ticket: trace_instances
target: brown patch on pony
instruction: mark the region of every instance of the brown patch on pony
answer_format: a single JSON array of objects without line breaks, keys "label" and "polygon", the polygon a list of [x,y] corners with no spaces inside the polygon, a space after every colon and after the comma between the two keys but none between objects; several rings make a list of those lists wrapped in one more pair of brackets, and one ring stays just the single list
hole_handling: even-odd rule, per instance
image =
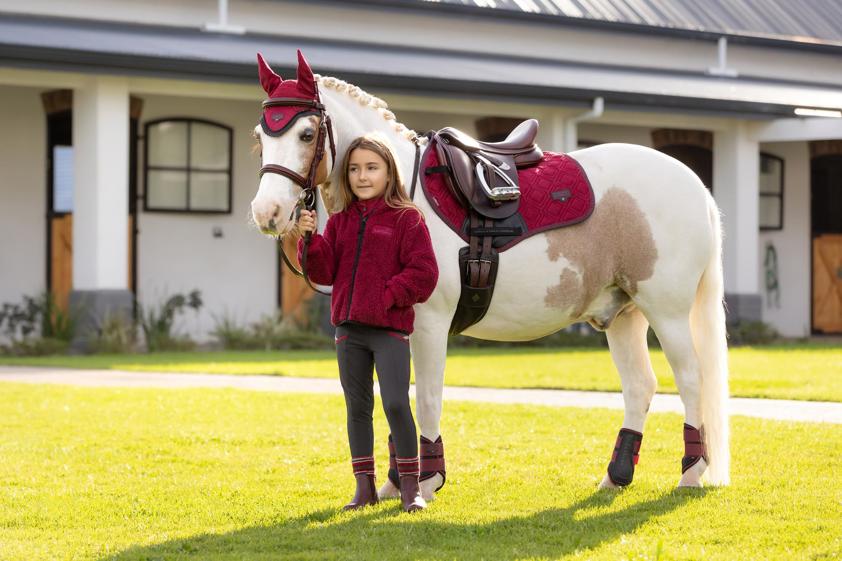
[{"label": "brown patch on pony", "polygon": [[545,305],[562,309],[572,308],[574,317],[580,316],[603,289],[614,284],[630,296],[636,295],[638,283],[651,277],[658,254],[649,223],[634,198],[624,191],[614,188],[607,191],[600,201],[589,219],[577,225],[553,230],[547,233],[549,245],[548,256],[553,262],[564,256],[571,264],[571,268],[580,271],[581,276],[571,269],[564,269],[557,285],[547,289]]}]

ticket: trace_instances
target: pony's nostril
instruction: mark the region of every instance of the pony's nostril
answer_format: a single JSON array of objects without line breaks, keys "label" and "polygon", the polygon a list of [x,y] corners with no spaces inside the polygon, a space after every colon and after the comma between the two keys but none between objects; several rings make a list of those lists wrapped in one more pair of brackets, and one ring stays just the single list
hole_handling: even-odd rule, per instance
[{"label": "pony's nostril", "polygon": [[268,221],[267,228],[270,230],[275,230],[276,228],[276,222],[274,218],[273,218]]}]

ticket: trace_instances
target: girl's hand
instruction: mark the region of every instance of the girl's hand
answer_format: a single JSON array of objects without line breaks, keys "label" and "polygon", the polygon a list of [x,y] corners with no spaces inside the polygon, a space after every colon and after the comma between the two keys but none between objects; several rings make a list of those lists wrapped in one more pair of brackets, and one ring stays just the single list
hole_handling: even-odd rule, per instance
[{"label": "girl's hand", "polygon": [[315,211],[310,211],[303,209],[300,212],[298,223],[298,227],[302,233],[309,232],[315,232],[317,227],[317,216]]}]

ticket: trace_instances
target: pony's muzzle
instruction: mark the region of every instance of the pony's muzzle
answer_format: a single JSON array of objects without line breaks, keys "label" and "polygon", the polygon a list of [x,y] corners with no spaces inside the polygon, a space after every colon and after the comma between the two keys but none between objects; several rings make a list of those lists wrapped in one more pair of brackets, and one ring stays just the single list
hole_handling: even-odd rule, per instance
[{"label": "pony's muzzle", "polygon": [[277,233],[281,214],[281,206],[276,203],[262,203],[256,200],[252,202],[251,208],[253,220],[259,229],[265,233]]}]

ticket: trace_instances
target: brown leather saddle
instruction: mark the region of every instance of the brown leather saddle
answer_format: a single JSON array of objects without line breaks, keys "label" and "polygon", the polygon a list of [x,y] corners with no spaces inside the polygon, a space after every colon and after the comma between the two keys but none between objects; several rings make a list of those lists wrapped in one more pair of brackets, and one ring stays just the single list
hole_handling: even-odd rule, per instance
[{"label": "brown leather saddle", "polygon": [[510,216],[518,210],[520,193],[518,183],[517,169],[529,166],[539,162],[543,156],[541,149],[534,143],[539,124],[536,119],[529,119],[516,127],[504,141],[492,143],[478,141],[460,130],[449,127],[440,130],[433,136],[440,161],[446,165],[449,171],[447,178],[451,188],[464,205],[471,207],[479,214],[489,218],[500,219]]},{"label": "brown leather saddle", "polygon": [[544,154],[534,141],[540,124],[534,119],[529,119],[516,127],[504,141],[492,143],[478,141],[458,129],[448,127],[438,131],[432,136],[441,166],[428,168],[425,173],[443,173],[449,187],[469,213],[469,245],[459,251],[459,262],[462,285],[459,303],[450,327],[450,334],[458,334],[482,319],[490,306],[499,260],[498,251],[493,247],[495,238],[521,235],[521,227],[511,225],[505,221],[519,210],[520,196],[517,170],[539,163]]}]

